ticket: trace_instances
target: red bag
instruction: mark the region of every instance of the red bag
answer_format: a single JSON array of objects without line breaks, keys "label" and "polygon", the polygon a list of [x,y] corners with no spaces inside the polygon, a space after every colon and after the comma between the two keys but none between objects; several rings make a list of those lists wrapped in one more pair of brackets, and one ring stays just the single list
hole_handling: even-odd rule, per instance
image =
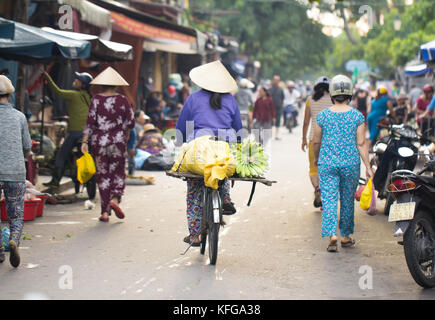
[{"label": "red bag", "polygon": [[361,195],[366,185],[360,185],[357,190],[355,194],[355,199],[358,201],[360,201]]}]

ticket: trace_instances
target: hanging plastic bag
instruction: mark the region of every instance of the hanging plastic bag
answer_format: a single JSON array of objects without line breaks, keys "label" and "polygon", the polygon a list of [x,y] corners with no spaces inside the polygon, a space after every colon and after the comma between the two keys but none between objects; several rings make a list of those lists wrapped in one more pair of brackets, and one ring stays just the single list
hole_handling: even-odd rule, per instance
[{"label": "hanging plastic bag", "polygon": [[76,161],[77,165],[77,180],[82,184],[83,184],[89,181],[95,173],[96,171],[94,162],[92,156],[88,153],[86,152]]},{"label": "hanging plastic bag", "polygon": [[359,180],[359,185],[355,194],[355,196],[354,196],[357,201],[360,201],[361,196],[364,189],[367,184],[367,181],[365,179],[361,178]]},{"label": "hanging plastic bag", "polygon": [[371,203],[367,213],[370,215],[376,215],[377,210],[376,205],[376,197],[377,199],[375,188],[372,188],[372,194]]},{"label": "hanging plastic bag", "polygon": [[370,177],[361,195],[360,202],[360,208],[364,210],[368,210],[369,209],[372,202],[373,194],[373,185],[372,180]]}]

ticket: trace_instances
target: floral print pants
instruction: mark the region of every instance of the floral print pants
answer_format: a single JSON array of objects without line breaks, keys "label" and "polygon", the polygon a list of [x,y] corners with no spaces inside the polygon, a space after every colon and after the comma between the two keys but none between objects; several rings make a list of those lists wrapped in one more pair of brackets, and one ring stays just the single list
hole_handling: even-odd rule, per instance
[{"label": "floral print pants", "polygon": [[126,158],[126,147],[125,143],[117,143],[106,147],[96,146],[93,148],[96,162],[97,180],[101,201],[101,215],[105,212],[110,213],[109,203],[113,198],[117,197],[120,203],[125,187],[125,182],[126,176],[125,172]]},{"label": "floral print pants", "polygon": [[[6,201],[6,209],[8,214],[8,218],[10,233],[10,240],[14,240],[19,247],[23,226],[24,202],[24,198],[26,187],[25,183],[19,182],[0,181],[0,194],[3,189]],[[3,244],[3,236],[0,230],[0,248]],[[4,247],[0,251],[1,252]]]},{"label": "floral print pants", "polygon": [[[203,210],[203,195],[205,187],[204,182],[202,181],[187,179],[187,219],[189,232],[191,235],[195,235],[199,232],[201,225],[201,221]],[[223,186],[222,195],[222,200],[225,202],[231,202],[230,193],[230,185],[228,180]]]},{"label": "floral print pants", "polygon": [[344,167],[339,167],[319,165],[319,179],[323,209],[322,216],[321,231],[322,237],[337,235],[337,213],[338,199],[340,195],[340,211],[339,228],[342,236],[348,236],[354,233],[354,195],[357,188],[360,175],[360,165]]}]

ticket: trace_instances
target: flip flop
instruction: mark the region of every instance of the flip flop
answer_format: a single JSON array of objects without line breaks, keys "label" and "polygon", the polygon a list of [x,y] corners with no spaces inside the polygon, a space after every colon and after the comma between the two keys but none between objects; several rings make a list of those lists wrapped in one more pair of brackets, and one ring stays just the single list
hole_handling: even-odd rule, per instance
[{"label": "flip flop", "polygon": [[193,247],[199,247],[200,245],[200,243],[191,243],[190,240],[190,236],[191,235],[187,236],[182,240],[186,243],[192,246]]},{"label": "flip flop", "polygon": [[351,240],[345,242],[341,241],[341,246],[347,248],[347,247],[351,247],[355,245],[356,241],[352,238],[350,238]]},{"label": "flip flop", "polygon": [[120,219],[124,219],[125,217],[124,213],[123,212],[117,204],[112,201],[110,201],[109,205],[111,206],[109,207],[115,211],[115,215]]}]

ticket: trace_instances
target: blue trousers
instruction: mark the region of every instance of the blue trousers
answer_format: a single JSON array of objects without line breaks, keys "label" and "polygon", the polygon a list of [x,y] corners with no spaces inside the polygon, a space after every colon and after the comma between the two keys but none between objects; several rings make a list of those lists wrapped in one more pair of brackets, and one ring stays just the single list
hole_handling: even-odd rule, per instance
[{"label": "blue trousers", "polygon": [[360,164],[352,166],[340,167],[325,165],[319,165],[319,178],[323,208],[321,228],[322,237],[332,236],[337,234],[337,213],[338,199],[340,199],[340,211],[339,228],[342,236],[348,236],[354,233],[354,195],[356,191],[360,174]]},{"label": "blue trousers", "polygon": [[[17,244],[19,246],[23,225],[24,201],[24,197],[26,188],[25,183],[20,182],[16,182],[0,181],[0,194],[3,189],[5,197],[6,203],[6,208],[8,215],[8,219],[10,231],[10,240],[14,240]],[[3,235],[0,230],[0,252],[2,251],[1,248],[3,244]]]}]

